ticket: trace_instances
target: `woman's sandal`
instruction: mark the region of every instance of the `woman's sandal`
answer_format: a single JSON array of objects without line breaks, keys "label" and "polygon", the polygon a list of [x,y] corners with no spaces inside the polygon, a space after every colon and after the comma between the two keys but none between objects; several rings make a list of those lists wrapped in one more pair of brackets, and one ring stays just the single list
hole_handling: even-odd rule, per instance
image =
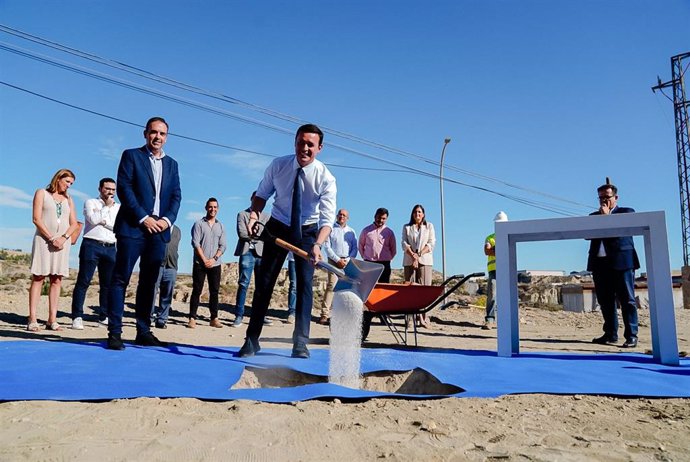
[{"label": "woman's sandal", "polygon": [[62,327],[56,322],[52,322],[54,323],[47,323],[46,326],[46,330],[57,331],[62,331]]},{"label": "woman's sandal", "polygon": [[40,329],[38,322],[32,322],[27,325],[26,330],[30,332],[38,332]]}]

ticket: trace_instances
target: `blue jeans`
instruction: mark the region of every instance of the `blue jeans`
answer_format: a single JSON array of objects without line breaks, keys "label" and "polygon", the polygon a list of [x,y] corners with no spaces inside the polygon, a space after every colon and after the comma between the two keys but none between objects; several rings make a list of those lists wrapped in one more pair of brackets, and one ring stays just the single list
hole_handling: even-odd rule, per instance
[{"label": "blue jeans", "polygon": [[83,307],[85,300],[87,290],[94,275],[96,268],[98,268],[99,278],[99,320],[106,320],[109,293],[113,270],[115,265],[116,247],[107,245],[92,239],[84,238],[80,247],[79,256],[79,270],[73,294],[72,305],[72,319],[79,317],[83,317]]},{"label": "blue jeans", "polygon": [[239,263],[239,278],[235,304],[236,308],[235,313],[236,317],[240,317],[244,316],[246,297],[249,285],[251,281],[252,273],[257,270],[261,262],[261,257],[255,257],[254,253],[250,250],[245,254],[240,256]]},{"label": "blue jeans", "polygon": [[155,288],[158,293],[159,305],[155,307],[155,301],[156,297],[154,294],[154,303],[152,315],[155,322],[159,324],[165,324],[168,320],[177,274],[177,270],[174,268],[161,267]]},{"label": "blue jeans", "polygon": [[294,315],[296,311],[296,300],[297,298],[296,281],[297,278],[295,260],[289,260],[288,263],[289,290],[288,299],[288,315]]}]

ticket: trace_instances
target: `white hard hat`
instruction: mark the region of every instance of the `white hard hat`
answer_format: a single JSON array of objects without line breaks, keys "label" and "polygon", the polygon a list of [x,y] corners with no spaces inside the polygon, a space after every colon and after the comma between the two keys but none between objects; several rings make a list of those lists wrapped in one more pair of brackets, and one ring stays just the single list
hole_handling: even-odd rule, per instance
[{"label": "white hard hat", "polygon": [[501,222],[508,221],[508,217],[505,212],[501,211],[499,211],[496,215],[494,219],[495,222]]}]

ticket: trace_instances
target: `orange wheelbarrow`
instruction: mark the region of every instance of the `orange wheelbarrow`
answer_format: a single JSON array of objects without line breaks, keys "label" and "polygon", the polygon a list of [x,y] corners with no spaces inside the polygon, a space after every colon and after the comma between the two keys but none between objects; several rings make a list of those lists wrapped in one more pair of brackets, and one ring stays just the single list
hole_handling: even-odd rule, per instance
[{"label": "orange wheelbarrow", "polygon": [[[402,333],[389,317],[395,315],[417,315],[426,313],[440,305],[442,311],[457,302],[444,302],[447,298],[471,278],[484,276],[483,271],[466,276],[462,275],[451,276],[438,286],[416,285],[408,283],[402,284],[377,283],[365,303],[365,310],[363,318],[362,335],[363,341],[368,336],[373,316],[378,315],[391,332],[398,343],[407,345],[407,322]],[[417,324],[413,323],[414,343],[417,347]]]}]

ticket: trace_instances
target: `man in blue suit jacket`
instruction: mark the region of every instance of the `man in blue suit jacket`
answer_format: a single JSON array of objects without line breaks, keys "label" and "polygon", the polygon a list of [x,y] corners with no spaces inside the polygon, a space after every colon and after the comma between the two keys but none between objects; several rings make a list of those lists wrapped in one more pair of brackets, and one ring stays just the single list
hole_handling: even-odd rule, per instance
[{"label": "man in blue suit jacket", "polygon": [[[592,340],[595,344],[610,344],[618,342],[618,322],[616,300],[620,303],[624,325],[625,342],[621,345],[625,348],[637,347],[638,321],[637,306],[634,293],[634,271],[640,267],[638,257],[635,250],[632,235],[623,237],[600,239],[592,239],[589,251],[587,270],[592,271],[595,287],[595,291],[604,320],[603,330],[605,334]],[[599,210],[589,215],[604,215],[622,213],[635,213],[634,209],[626,207],[617,207],[617,187],[611,184],[604,184],[597,189],[600,206]]]},{"label": "man in blue suit jacket", "polygon": [[108,349],[123,350],[124,346],[121,339],[125,294],[135,263],[140,258],[139,282],[136,293],[136,344],[144,346],[166,346],[151,333],[150,326],[155,285],[165,252],[166,245],[170,240],[170,230],[176,219],[181,200],[181,192],[177,162],[162,151],[168,132],[168,124],[163,118],[153,117],[147,122],[144,134],[146,145],[140,148],[124,150],[117,173],[117,192],[121,205],[114,227],[117,240],[116,260],[109,300],[108,332]]}]

